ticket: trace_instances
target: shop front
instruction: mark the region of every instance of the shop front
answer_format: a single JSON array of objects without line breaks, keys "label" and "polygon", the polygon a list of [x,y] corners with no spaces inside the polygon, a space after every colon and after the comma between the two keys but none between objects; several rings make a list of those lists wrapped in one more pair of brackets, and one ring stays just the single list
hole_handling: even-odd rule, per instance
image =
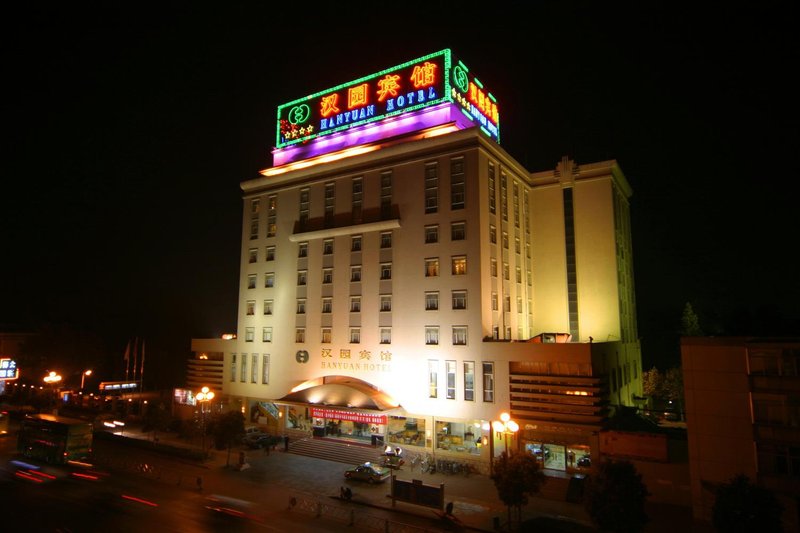
[{"label": "shop front", "polygon": [[314,437],[328,438],[352,442],[360,442],[373,445],[383,445],[387,428],[387,418],[386,414],[322,407],[310,407],[312,433]]}]

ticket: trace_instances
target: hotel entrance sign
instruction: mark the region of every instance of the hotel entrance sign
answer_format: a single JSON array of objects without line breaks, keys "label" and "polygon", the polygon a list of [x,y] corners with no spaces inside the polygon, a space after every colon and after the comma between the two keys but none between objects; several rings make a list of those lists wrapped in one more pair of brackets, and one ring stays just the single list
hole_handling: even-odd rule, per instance
[{"label": "hotel entrance sign", "polygon": [[393,117],[422,111],[427,108],[448,102],[459,106],[464,115],[495,141],[499,142],[499,114],[496,99],[469,70],[463,63],[455,58],[449,48],[381,71],[284,104],[278,107],[276,148],[283,148]]}]

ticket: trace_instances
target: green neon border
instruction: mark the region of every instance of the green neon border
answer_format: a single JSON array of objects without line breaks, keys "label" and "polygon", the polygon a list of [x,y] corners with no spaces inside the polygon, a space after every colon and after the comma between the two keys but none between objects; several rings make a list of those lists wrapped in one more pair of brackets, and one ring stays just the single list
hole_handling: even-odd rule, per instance
[{"label": "green neon border", "polygon": [[[398,115],[441,103],[447,101],[452,102],[450,95],[450,74],[452,59],[451,49],[445,49],[406,62],[334,87],[295,100],[279,106],[277,111],[276,132],[276,148],[282,148],[311,140],[315,138]],[[320,133],[283,143],[280,142],[280,123],[281,111],[287,107],[306,102],[318,97],[394,71],[408,67],[416,63],[444,55],[444,93],[442,97],[389,113],[340,126],[332,129],[327,129],[324,133]]]}]

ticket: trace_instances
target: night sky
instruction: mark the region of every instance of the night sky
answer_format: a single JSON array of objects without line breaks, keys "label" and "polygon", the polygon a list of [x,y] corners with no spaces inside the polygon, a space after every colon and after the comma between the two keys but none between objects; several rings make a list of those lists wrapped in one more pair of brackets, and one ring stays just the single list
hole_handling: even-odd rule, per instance
[{"label": "night sky", "polygon": [[800,335],[800,293],[797,276],[798,220],[795,193],[800,172],[797,87],[792,75],[800,63],[797,6],[791,2],[739,2],[703,12],[690,2],[615,2],[609,11],[605,2],[532,2],[523,10],[496,2],[420,3],[376,4],[363,9],[341,2],[273,7],[273,2],[228,3],[210,8],[165,2],[150,10],[139,3],[88,6],[34,4],[3,18],[5,152],[0,199],[0,329],[33,331],[49,322],[102,337],[110,360],[120,359],[130,337],[146,338],[151,356],[181,370],[192,339],[235,331],[241,230],[241,183],[271,165],[277,105],[449,46],[499,99],[502,146],[531,171],[552,169],[565,154],[581,163],[617,159],[633,188],[631,203],[639,325],[645,367],[677,365],[677,333],[684,304],[691,301],[707,334]]}]

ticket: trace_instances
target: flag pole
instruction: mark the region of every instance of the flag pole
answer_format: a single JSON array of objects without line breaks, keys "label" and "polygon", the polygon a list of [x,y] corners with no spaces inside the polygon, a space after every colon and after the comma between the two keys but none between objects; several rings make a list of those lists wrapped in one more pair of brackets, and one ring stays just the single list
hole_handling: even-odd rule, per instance
[{"label": "flag pole", "polygon": [[139,379],[140,384],[139,389],[140,387],[140,392],[143,391],[143,373],[145,358],[145,341],[143,338],[142,343],[142,351],[140,368]]},{"label": "flag pole", "polygon": [[133,355],[134,355],[133,366],[133,382],[137,381],[137,375],[138,353],[138,337],[135,337]]},{"label": "flag pole", "polygon": [[125,381],[128,381],[129,377],[130,358],[130,354],[131,342],[129,338],[124,355],[124,360],[126,368],[125,369]]}]

